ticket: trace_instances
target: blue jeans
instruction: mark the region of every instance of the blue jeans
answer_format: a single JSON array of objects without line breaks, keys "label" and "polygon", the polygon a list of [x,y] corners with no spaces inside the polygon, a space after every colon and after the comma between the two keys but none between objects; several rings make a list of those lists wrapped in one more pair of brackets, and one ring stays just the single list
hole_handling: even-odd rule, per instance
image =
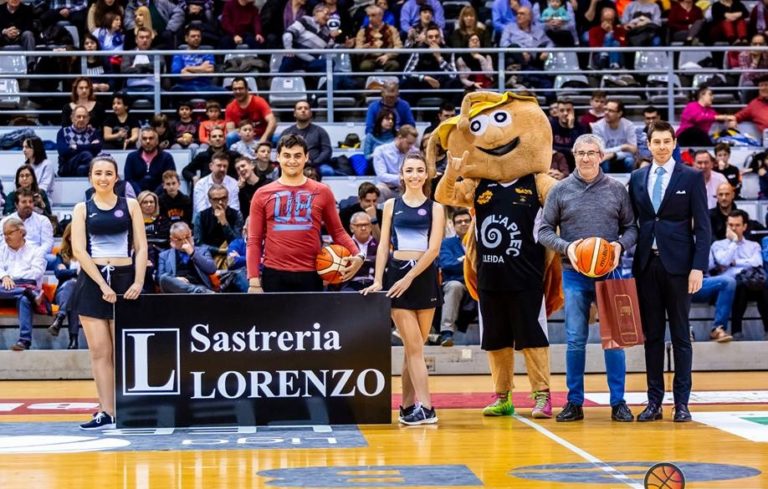
[{"label": "blue jeans", "polygon": [[[584,402],[584,378],[586,358],[586,347],[588,336],[588,317],[591,303],[596,300],[595,284],[596,280],[580,274],[572,270],[563,270],[563,287],[565,298],[565,324],[567,340],[566,361],[566,381],[568,389],[568,402],[581,406]],[[623,349],[604,349],[604,354],[611,406],[624,402],[625,378],[626,370],[625,353]]]},{"label": "blue jeans", "polygon": [[23,287],[17,287],[7,290],[0,287],[0,300],[16,299],[20,332],[19,337],[20,340],[30,345],[32,340],[33,316],[33,309],[32,302],[29,298],[29,293],[27,289]]},{"label": "blue jeans", "polygon": [[79,317],[74,306],[70,301],[73,294],[76,288],[77,280],[73,278],[66,281],[62,284],[59,285],[55,293],[54,302],[59,305],[59,310],[58,315],[66,316],[68,320],[68,329],[70,336],[77,335],[79,328]]},{"label": "blue jeans", "polygon": [[715,297],[715,304],[714,327],[721,326],[727,330],[729,319],[730,318],[736,289],[736,282],[735,278],[726,276],[717,276],[713,277],[705,277],[700,290],[692,295],[692,301],[700,303],[708,303]]},{"label": "blue jeans", "polygon": [[[612,32],[605,35],[603,46],[608,47],[620,47],[621,45],[620,41],[615,38]],[[622,53],[614,51],[608,53],[609,61],[611,65],[622,65],[621,60]]]}]

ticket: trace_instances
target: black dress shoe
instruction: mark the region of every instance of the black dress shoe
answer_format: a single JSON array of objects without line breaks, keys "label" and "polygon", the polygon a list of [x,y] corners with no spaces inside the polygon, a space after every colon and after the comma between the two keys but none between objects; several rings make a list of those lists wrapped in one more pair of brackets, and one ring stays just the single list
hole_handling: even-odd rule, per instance
[{"label": "black dress shoe", "polygon": [[611,416],[612,420],[620,422],[630,422],[634,421],[634,417],[626,403],[622,401],[622,402],[612,407],[612,414]]},{"label": "black dress shoe", "polygon": [[569,422],[582,420],[584,418],[582,406],[569,402],[568,401],[563,409],[556,417],[556,422]]},{"label": "black dress shoe", "polygon": [[74,336],[70,336],[69,341],[69,343],[67,349],[72,350],[80,349],[79,348],[78,337],[73,335]]},{"label": "black dress shoe", "polygon": [[54,337],[58,336],[60,330],[63,324],[65,317],[66,316],[57,314],[54,320],[50,326],[49,325],[48,332]]},{"label": "black dress shoe", "polygon": [[639,422],[646,422],[659,420],[663,419],[661,406],[654,403],[649,403],[645,409],[638,415],[637,420]]},{"label": "black dress shoe", "polygon": [[674,422],[688,422],[692,421],[692,417],[687,405],[681,404],[676,404],[674,411],[674,419],[673,417]]}]

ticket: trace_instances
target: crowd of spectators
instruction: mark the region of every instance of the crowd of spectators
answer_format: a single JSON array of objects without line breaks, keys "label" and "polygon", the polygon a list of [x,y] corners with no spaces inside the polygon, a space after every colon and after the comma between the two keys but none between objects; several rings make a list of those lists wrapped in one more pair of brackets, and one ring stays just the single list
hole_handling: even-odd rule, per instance
[{"label": "crowd of spectators", "polygon": [[[94,52],[82,65],[79,59],[28,57],[30,68],[37,74],[67,73],[99,78],[89,91],[103,92],[129,88],[131,92],[153,89],[153,77],[110,78],[115,73],[138,75],[154,70],[154,56],[132,54],[134,50],[181,49],[182,53],[160,60],[166,88],[182,92],[225,91],[215,73],[224,70],[224,57],[198,53],[201,48],[231,50],[240,47],[252,49],[287,49],[276,68],[281,72],[309,72],[319,76],[306,76],[308,88],[315,88],[330,59],[333,71],[382,72],[397,75],[411,103],[435,89],[451,89],[454,104],[464,92],[494,86],[495,56],[478,53],[452,54],[451,48],[513,47],[546,50],[505,54],[509,83],[539,89],[552,89],[552,77],[528,72],[542,69],[552,47],[588,46],[598,49],[593,57],[580,59],[581,68],[633,68],[634,53],[599,52],[599,47],[645,47],[680,43],[702,46],[725,42],[735,47],[728,55],[729,66],[744,71],[738,83],[748,88],[755,86],[756,71],[768,67],[768,52],[749,51],[749,46],[764,46],[768,15],[765,0],[759,0],[749,9],[739,0],[716,0],[705,12],[691,0],[656,2],[652,0],[610,1],[494,0],[491,7],[478,0],[468,1],[463,8],[447,12],[439,0],[325,0],[228,0],[221,2],[198,0],[175,2],[168,0],[55,0],[34,3],[34,8],[17,0],[9,0],[0,19],[0,46],[15,45],[31,50],[40,45],[59,49],[67,45]],[[337,74],[328,81],[335,88],[360,88],[365,78]],[[383,53],[379,50],[404,47],[426,48],[433,52],[409,54]],[[356,48],[346,67],[333,48]],[[253,59],[245,69],[265,70],[269,64],[267,59]],[[33,92],[51,87],[51,80],[31,81]],[[79,89],[73,93],[73,105],[89,101]],[[73,36],[60,23],[68,23],[79,35]],[[745,90],[745,98],[754,98],[755,90]],[[328,53],[305,53],[306,49],[324,50]],[[550,100],[556,98],[552,92],[545,92]],[[95,126],[102,122],[94,113]]]},{"label": "crowd of spectators", "polygon": [[[376,204],[398,193],[399,169],[406,154],[423,144],[439,122],[455,115],[458,98],[444,89],[461,93],[495,86],[495,57],[475,51],[455,55],[450,48],[519,47],[532,49],[574,46],[654,46],[676,41],[694,45],[726,40],[734,46],[733,66],[742,69],[740,85],[757,88],[756,97],[733,115],[712,110],[713,91],[703,84],[683,111],[677,135],[683,145],[712,147],[711,128],[716,122],[731,127],[741,121],[753,121],[760,131],[768,128],[768,79],[754,70],[768,69],[768,53],[748,48],[765,45],[768,0],[762,0],[749,12],[739,0],[720,0],[711,6],[711,20],[690,0],[677,0],[666,10],[651,0],[635,0],[619,5],[607,0],[585,2],[496,0],[485,25],[485,5],[471,1],[450,19],[438,0],[348,2],[343,0],[270,2],[191,0],[177,4],[168,0],[95,0],[52,0],[47,10],[8,0],[0,17],[0,46],[18,45],[27,50],[61,35],[61,20],[76,27],[84,49],[94,52],[80,72],[80,64],[56,65],[54,72],[83,74],[72,82],[70,100],[63,106],[56,146],[58,166],[52,162],[38,137],[23,140],[24,164],[16,173],[14,189],[5,196],[4,214],[20,221],[25,234],[23,246],[40,246],[48,268],[61,277],[56,299],[62,307],[50,330],[57,333],[69,311],[65,284],[79,269],[65,250],[54,256],[52,198],[55,174],[62,178],[86,175],[90,159],[103,150],[129,150],[118,193],[139,199],[151,248],[147,292],[245,291],[243,228],[251,198],[258,188],[278,178],[280,169],[271,158],[278,120],[266,99],[250,91],[247,80],[236,76],[225,89],[214,76],[223,60],[197,51],[206,47],[232,49],[237,47],[303,49],[358,48],[351,61],[354,71],[380,71],[397,76],[378,85],[382,96],[368,105],[361,152],[363,174],[371,175],[352,204],[339,207],[346,229],[371,260],[344,290],[364,288],[371,280],[381,217]],[[551,122],[554,139],[551,176],[562,180],[574,170],[571,148],[577,136],[591,131],[606,142],[603,172],[627,173],[649,162],[644,129],[627,119],[623,102],[594,90],[588,111],[577,115],[572,101],[561,97],[553,104]],[[690,162],[705,175],[716,239],[737,243],[759,237],[762,225],[747,216],[739,224],[733,215],[741,186],[741,171],[729,163],[729,146],[718,146],[713,153],[701,149]],[[314,123],[312,101],[299,101],[293,108],[294,123],[282,133],[302,135],[309,147],[308,177],[350,174],[350,166],[334,156],[330,138],[322,123]],[[450,236],[441,255],[445,298],[439,343],[450,345],[460,313],[469,303],[458,269],[464,254],[455,236]],[[186,96],[170,97],[176,115],[135,116],[131,111],[134,92],[153,91],[157,83],[152,74],[155,63],[176,76],[167,88],[181,92],[211,92],[198,112]],[[516,83],[538,88],[552,88],[552,79],[530,72],[543,68],[548,52],[509,53],[503,64],[517,73]],[[430,92],[441,94],[444,99],[434,123],[419,135],[411,107]],[[326,54],[293,53],[283,56],[279,71],[326,72]],[[630,67],[632,61],[619,53],[598,53],[586,62],[592,67]],[[194,154],[188,166],[178,168],[169,149],[187,149]],[[467,215],[455,211],[450,222],[459,238],[468,223]],[[403,47],[427,47],[431,52],[398,55],[377,50]],[[133,52],[168,48],[183,50],[171,58]],[[30,58],[30,69],[39,74],[54,69],[47,61]],[[717,340],[728,334],[720,313],[711,336]],[[724,253],[713,254],[713,272],[729,267]],[[735,294],[734,315],[755,294]],[[645,128],[660,115],[651,105],[644,110]],[[336,76],[332,83],[340,89],[354,77]],[[768,187],[768,167],[755,169]],[[28,286],[20,297],[39,302]],[[445,158],[438,147],[438,173]],[[115,73],[135,75],[129,78],[112,78]],[[189,185],[189,196],[181,190],[183,181]],[[715,300],[716,294],[698,299]],[[110,99],[95,94],[112,93]]]}]

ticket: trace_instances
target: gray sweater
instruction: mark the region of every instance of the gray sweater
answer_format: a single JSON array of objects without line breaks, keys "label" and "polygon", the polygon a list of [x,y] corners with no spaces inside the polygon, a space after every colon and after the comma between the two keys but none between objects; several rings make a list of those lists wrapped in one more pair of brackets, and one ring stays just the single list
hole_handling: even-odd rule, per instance
[{"label": "gray sweater", "polygon": [[[623,184],[600,171],[596,179],[589,183],[585,182],[576,171],[553,187],[547,197],[544,209],[543,220],[539,232],[539,242],[565,256],[569,244],[579,239],[597,236],[612,242],[617,240],[625,251],[635,245],[638,232],[628,192]],[[568,259],[562,261],[565,268],[572,268]]]}]

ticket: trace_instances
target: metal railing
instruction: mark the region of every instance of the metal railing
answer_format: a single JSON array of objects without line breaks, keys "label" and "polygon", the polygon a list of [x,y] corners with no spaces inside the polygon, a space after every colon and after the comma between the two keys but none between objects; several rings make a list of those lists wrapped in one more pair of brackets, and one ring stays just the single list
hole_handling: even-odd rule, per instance
[{"label": "metal railing", "polygon": [[[609,96],[624,99],[629,110],[640,108],[650,104],[648,95],[657,94],[664,102],[654,99],[656,107],[667,113],[667,119],[674,122],[678,111],[695,88],[687,83],[675,84],[676,79],[686,81],[696,75],[718,74],[733,77],[741,75],[741,70],[712,67],[694,70],[678,69],[675,61],[682,52],[705,52],[717,61],[736,49],[728,46],[697,47],[669,46],[641,48],[642,54],[663,53],[667,61],[666,65],[632,69],[583,69],[578,66],[547,66],[540,70],[512,71],[508,68],[510,56],[515,54],[547,52],[551,56],[562,56],[572,53],[581,58],[581,66],[595,53],[619,52],[626,57],[636,55],[638,48],[539,48],[533,49],[511,48],[486,48],[477,50],[444,48],[443,55],[477,52],[495,57],[495,70],[491,72],[474,71],[469,74],[483,74],[494,78],[496,90],[519,89],[507,85],[513,79],[533,75],[552,77],[586,76],[590,86],[572,86],[558,90],[528,87],[527,91],[544,101],[553,100],[556,95],[569,94],[577,98],[577,109],[587,107],[587,96],[592,93],[605,77],[630,75],[640,82],[654,75],[661,81],[654,86],[602,86]],[[55,106],[37,107],[33,104],[25,104],[26,100],[61,99],[62,107],[70,95],[70,80],[85,74],[86,57],[95,55],[87,51],[40,51],[0,50],[0,105],[6,115],[30,115],[55,114],[61,111]],[[269,72],[221,72],[194,75],[200,78],[218,79],[239,76],[252,77],[260,87],[258,93],[269,100],[274,96],[285,95],[307,96],[310,100],[324,99],[324,104],[314,110],[325,114],[329,122],[350,113],[362,113],[366,107],[366,97],[377,97],[379,93],[364,87],[334,90],[332,81],[340,78],[358,78],[358,84],[368,77],[402,76],[402,72],[371,72],[351,71],[350,56],[362,54],[362,49],[336,49],[326,59],[326,71],[317,73],[278,73],[274,65]],[[172,106],[163,101],[184,98],[223,98],[222,90],[183,91],[167,89],[181,79],[181,75],[161,71],[161,56],[167,59],[166,66],[171,67],[171,57],[188,51],[157,50],[102,54],[106,56],[143,54],[153,56],[153,73],[131,74],[114,73],[91,77],[94,82],[111,81],[116,84],[131,78],[153,78],[153,89],[148,92],[127,91],[129,96],[148,99],[152,106],[142,112],[172,112]],[[74,73],[28,74],[19,69],[8,69],[9,58],[23,56],[28,60],[44,57],[64,57],[79,58],[79,68]],[[306,90],[303,94],[282,90],[264,90],[271,78],[298,76],[318,82],[325,76],[325,86]],[[237,50],[233,52],[199,49],[196,54],[213,54],[218,62],[230,57],[258,56],[265,61],[297,51],[275,50]],[[737,93],[744,88],[732,84],[713,87],[715,94],[734,93],[736,101],[715,104],[717,110],[733,111],[743,106]],[[418,93],[426,96],[459,100],[464,92],[463,88],[451,88]],[[40,79],[50,80],[53,75],[62,83],[58,91],[46,92],[28,90]],[[403,67],[411,53],[430,54],[431,49],[402,49],[398,50],[372,50],[377,53],[397,53]],[[7,79],[17,79],[23,88],[9,94]],[[338,102],[344,98],[354,97],[353,106],[341,106]],[[305,54],[328,55],[328,50],[303,50]],[[739,46],[741,50],[768,51],[766,47]],[[437,110],[436,106],[417,106],[415,110]],[[416,95],[415,91],[401,90],[402,96]],[[417,72],[424,75],[442,75],[444,72]],[[276,111],[290,111],[292,107],[286,106]],[[333,63],[346,57],[347,63]]]}]

